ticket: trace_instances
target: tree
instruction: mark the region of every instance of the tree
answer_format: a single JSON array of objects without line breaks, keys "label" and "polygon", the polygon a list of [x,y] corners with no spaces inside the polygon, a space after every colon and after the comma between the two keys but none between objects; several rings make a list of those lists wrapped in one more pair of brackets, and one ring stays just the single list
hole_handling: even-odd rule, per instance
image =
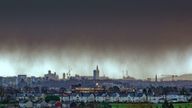
[{"label": "tree", "polygon": [[119,91],[120,93],[120,88],[118,86],[114,86],[113,89],[113,91],[118,93]]},{"label": "tree", "polygon": [[148,90],[144,88],[143,90],[143,94],[144,93],[146,97],[146,101],[148,101]]},{"label": "tree", "polygon": [[165,95],[165,99],[167,99],[168,90],[169,89],[164,87],[163,90],[163,95]]},{"label": "tree", "polygon": [[118,86],[114,86],[112,88],[111,86],[108,90],[111,92],[114,92],[119,93],[120,92],[120,88]]},{"label": "tree", "polygon": [[150,97],[150,99],[149,99],[149,96],[152,96],[153,95],[153,91],[152,88],[148,88],[148,100],[151,100],[151,97]]},{"label": "tree", "polygon": [[174,108],[173,104],[171,102],[169,105],[169,108]]},{"label": "tree", "polygon": [[42,93],[48,93],[48,87],[42,87],[41,90]]},{"label": "tree", "polygon": [[105,102],[102,102],[100,107],[98,108],[112,108],[112,107],[109,103]]},{"label": "tree", "polygon": [[0,90],[0,95],[1,97],[4,96],[4,89],[1,85]]},{"label": "tree", "polygon": [[66,90],[66,88],[62,87],[59,89],[59,93],[61,93],[61,94],[65,92]]},{"label": "tree", "polygon": [[73,101],[70,105],[70,108],[76,108],[77,106],[78,105],[74,102]]},{"label": "tree", "polygon": [[46,102],[53,101],[60,101],[60,100],[59,96],[55,96],[49,95],[51,96],[46,96],[45,99]]},{"label": "tree", "polygon": [[38,87],[35,87],[33,88],[35,93],[40,93],[40,87],[36,86]]},{"label": "tree", "polygon": [[192,96],[189,100],[189,102],[192,102]]},{"label": "tree", "polygon": [[85,103],[83,102],[81,102],[79,106],[81,108],[85,108]]},{"label": "tree", "polygon": [[180,96],[181,95],[185,96],[185,99],[187,99],[187,96],[190,95],[186,88],[183,87],[180,92]]},{"label": "tree", "polygon": [[183,87],[180,91],[180,94],[185,96],[188,95],[189,95],[189,93],[186,88]]},{"label": "tree", "polygon": [[166,99],[162,105],[162,108],[169,108],[169,104],[167,100]]}]

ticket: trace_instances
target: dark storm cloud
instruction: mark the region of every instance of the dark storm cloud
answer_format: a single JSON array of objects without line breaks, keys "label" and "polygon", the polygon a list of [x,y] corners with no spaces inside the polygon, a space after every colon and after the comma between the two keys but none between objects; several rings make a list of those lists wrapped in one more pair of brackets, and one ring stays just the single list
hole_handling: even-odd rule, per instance
[{"label": "dark storm cloud", "polygon": [[[1,3],[0,10],[1,17],[0,18],[0,49],[2,58],[4,57],[8,58],[16,71],[29,71],[28,70],[35,71],[31,67],[41,68],[36,65],[40,63],[39,60],[43,61],[46,66],[55,64],[54,68],[61,68],[57,70],[62,70],[62,64],[67,65],[73,65],[73,67],[78,67],[75,71],[89,71],[93,68],[88,65],[102,64],[105,72],[109,67],[116,71],[120,71],[125,68],[129,68],[132,73],[136,72],[139,77],[157,73],[176,71],[172,68],[178,67],[179,61],[184,64],[178,68],[177,72],[190,71],[183,69],[186,67],[185,62],[188,57],[191,50],[192,32],[192,14],[191,16],[192,9],[190,1],[137,1],[132,1],[115,2],[113,1],[81,2],[82,1],[74,2],[44,2],[40,1],[36,2],[7,2]],[[84,62],[85,69],[81,69],[81,62]],[[170,63],[170,66],[166,66],[166,62]],[[119,68],[112,68],[115,66]],[[112,74],[109,71],[108,74]]]},{"label": "dark storm cloud", "polygon": [[[132,1],[128,2],[71,2],[65,2],[61,3],[53,2],[36,2],[5,3],[1,9],[2,13],[1,22],[1,30],[6,32],[1,35],[2,39],[4,35],[5,40],[10,40],[10,38],[18,38],[12,40],[19,40],[26,42],[30,41],[35,42],[42,41],[49,42],[49,40],[58,42],[61,43],[65,43],[69,41],[85,41],[89,43],[99,43],[99,45],[105,42],[105,44],[111,44],[115,42],[117,44],[126,44],[128,43],[149,45],[157,43],[158,44],[164,43],[165,44],[176,44],[181,41],[181,43],[190,42],[191,26],[191,7],[188,2],[166,1],[167,2],[159,1]],[[9,37],[6,37],[8,31]],[[17,35],[16,37],[13,35]]]}]

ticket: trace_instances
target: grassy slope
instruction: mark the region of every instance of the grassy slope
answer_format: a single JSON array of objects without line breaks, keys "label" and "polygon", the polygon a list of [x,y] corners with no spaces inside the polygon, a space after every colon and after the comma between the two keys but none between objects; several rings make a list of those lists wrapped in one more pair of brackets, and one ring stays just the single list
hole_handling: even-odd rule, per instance
[{"label": "grassy slope", "polygon": [[[117,104],[119,103],[115,104],[115,103],[110,105],[112,105],[112,108],[161,108],[161,104]],[[181,103],[183,104],[176,103],[178,104],[174,104],[174,108],[192,108],[192,103]]]}]

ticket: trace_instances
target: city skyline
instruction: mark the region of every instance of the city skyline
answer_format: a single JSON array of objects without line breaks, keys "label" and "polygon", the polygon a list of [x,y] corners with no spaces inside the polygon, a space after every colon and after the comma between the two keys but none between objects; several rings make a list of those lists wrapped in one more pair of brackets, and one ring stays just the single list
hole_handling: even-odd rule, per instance
[{"label": "city skyline", "polygon": [[[128,73],[128,70],[123,71],[123,72],[122,76],[118,78],[119,77],[111,77],[101,73],[98,64],[95,69],[93,69],[92,73],[91,73],[84,75],[79,74],[74,72],[72,72],[72,68],[69,69],[68,72],[59,72],[51,70],[47,70],[46,72],[42,72],[42,75],[26,74],[20,73],[22,74],[8,75],[4,76],[0,76],[2,78],[14,78],[20,76],[24,76],[34,78],[48,78],[50,80],[64,80],[68,79],[68,80],[72,79],[76,79],[97,80],[133,80],[137,81],[141,80],[146,81],[154,81],[152,82],[161,81],[191,81],[192,79],[192,74],[190,73],[185,73],[178,75],[180,74],[156,74],[155,76],[149,77],[151,76],[146,76],[146,78],[138,78],[134,76],[130,76]],[[97,72],[99,73],[94,73]]]},{"label": "city skyline", "polygon": [[114,78],[122,78],[127,70],[128,74],[136,78],[143,79],[157,75],[166,74],[175,74],[180,75],[184,73],[192,73],[192,30],[192,13],[191,1],[179,2],[181,1],[147,1],[137,0],[135,1],[117,2],[111,1],[99,2],[70,2],[54,3],[47,1],[46,3],[42,2],[16,2],[14,3],[2,2],[0,8],[0,13],[2,17],[0,19],[0,64],[1,76],[13,76],[19,74],[24,74],[36,76],[41,76],[46,73],[48,69],[58,72],[61,77],[63,72],[67,72],[72,67],[72,74],[87,75],[92,75],[92,72],[96,65],[99,65],[101,75],[105,75]]}]

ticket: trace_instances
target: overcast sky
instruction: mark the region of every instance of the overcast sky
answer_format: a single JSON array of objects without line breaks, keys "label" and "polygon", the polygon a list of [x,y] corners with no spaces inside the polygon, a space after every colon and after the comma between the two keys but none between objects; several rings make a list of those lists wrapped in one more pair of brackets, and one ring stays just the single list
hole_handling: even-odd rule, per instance
[{"label": "overcast sky", "polygon": [[130,1],[102,1],[92,2],[94,1],[84,2],[80,1],[76,2],[49,2],[51,1],[43,2],[8,2],[0,3],[0,70],[1,76],[11,76],[19,74],[24,74],[37,76],[41,76],[46,73],[48,69],[55,71],[61,76],[63,72],[67,72],[71,67],[72,71],[72,75],[76,74],[85,75],[91,75],[94,68],[99,64],[100,74],[115,78],[121,78],[127,69],[129,75],[138,78],[154,77],[155,75],[192,73],[192,12],[191,1],[185,1],[143,0],[134,0]]}]

